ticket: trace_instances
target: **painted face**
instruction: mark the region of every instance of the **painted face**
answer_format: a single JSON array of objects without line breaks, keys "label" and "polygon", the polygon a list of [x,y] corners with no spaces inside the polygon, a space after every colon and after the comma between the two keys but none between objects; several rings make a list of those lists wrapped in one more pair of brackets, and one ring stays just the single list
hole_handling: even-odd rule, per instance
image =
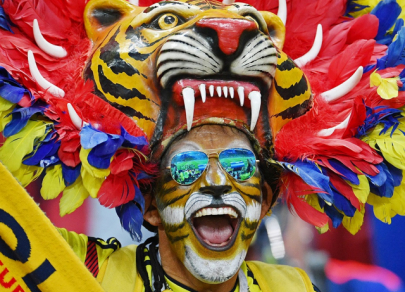
[{"label": "painted face", "polygon": [[253,151],[249,141],[243,133],[233,128],[213,125],[208,125],[193,129],[183,138],[174,142],[169,148],[162,161],[162,177],[157,181],[156,203],[169,242],[176,255],[194,277],[205,283],[223,283],[237,273],[245,257],[248,248],[259,222],[262,208],[261,177],[258,168],[251,178],[244,181],[237,181],[221,167],[217,157],[210,157],[207,167],[201,176],[194,182],[188,185],[179,185],[171,176],[169,167],[172,159],[176,154],[187,151],[200,151],[211,153],[216,149],[240,148],[248,149]]}]

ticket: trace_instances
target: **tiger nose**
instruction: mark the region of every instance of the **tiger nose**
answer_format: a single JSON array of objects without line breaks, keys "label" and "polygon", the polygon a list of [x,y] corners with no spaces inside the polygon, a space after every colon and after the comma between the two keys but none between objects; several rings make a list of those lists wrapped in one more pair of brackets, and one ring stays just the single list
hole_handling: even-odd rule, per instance
[{"label": "tiger nose", "polygon": [[227,177],[223,169],[219,166],[219,162],[218,160],[214,158],[210,158],[204,177],[204,184],[207,186],[215,186],[226,185],[227,183]]},{"label": "tiger nose", "polygon": [[245,19],[236,19],[214,18],[200,19],[196,24],[199,27],[206,28],[210,28],[216,31],[218,38],[219,42],[219,46],[222,52],[229,55],[235,52],[238,47],[241,34],[246,31],[251,31],[257,29],[257,24],[253,21]]}]

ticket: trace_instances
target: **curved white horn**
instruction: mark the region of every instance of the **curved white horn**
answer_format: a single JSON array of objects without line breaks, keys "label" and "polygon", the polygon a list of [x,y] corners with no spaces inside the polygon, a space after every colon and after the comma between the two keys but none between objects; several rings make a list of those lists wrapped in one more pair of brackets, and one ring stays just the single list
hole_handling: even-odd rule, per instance
[{"label": "curved white horn", "polygon": [[279,6],[277,15],[282,21],[284,25],[286,24],[287,16],[287,7],[286,0],[279,0]]},{"label": "curved white horn", "polygon": [[315,39],[312,48],[304,55],[300,57],[293,61],[299,66],[297,67],[302,67],[316,58],[319,53],[322,46],[323,36],[322,24],[318,24]]},{"label": "curved white horn", "polygon": [[236,1],[234,0],[223,0],[223,2],[222,0],[223,4],[229,5],[234,3]]},{"label": "curved white horn", "polygon": [[82,120],[74,109],[70,102],[69,104],[68,102],[67,106],[68,112],[71,120],[75,127],[79,130],[81,130],[83,122]]},{"label": "curved white horn", "polygon": [[39,71],[32,51],[30,49],[28,52],[28,60],[30,72],[32,76],[40,87],[49,92],[53,95],[57,97],[64,97],[65,93],[63,90],[56,86],[51,83],[43,77]]},{"label": "curved white horn", "polygon": [[67,52],[66,51],[63,47],[54,45],[48,42],[43,36],[39,28],[38,22],[37,19],[34,19],[33,24],[33,32],[35,40],[38,46],[45,52],[51,56],[58,58],[63,58],[67,56]]},{"label": "curved white horn", "polygon": [[341,84],[330,90],[325,92],[321,93],[321,96],[325,101],[330,102],[336,100],[350,92],[359,82],[361,80],[363,73],[363,68],[364,67],[360,66],[351,77]]},{"label": "curved white horn", "polygon": [[349,122],[351,116],[351,112],[346,119],[341,123],[333,127],[326,129],[324,129],[318,132],[318,136],[322,137],[326,137],[331,135],[333,134],[335,130],[344,129],[346,128]]}]

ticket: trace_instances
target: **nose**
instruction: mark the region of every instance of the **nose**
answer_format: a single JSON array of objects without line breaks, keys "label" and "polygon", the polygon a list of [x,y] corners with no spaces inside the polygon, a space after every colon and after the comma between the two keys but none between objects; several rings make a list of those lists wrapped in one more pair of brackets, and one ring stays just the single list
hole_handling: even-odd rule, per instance
[{"label": "nose", "polygon": [[[224,170],[220,167],[218,159],[213,157],[209,159],[209,162],[207,168],[203,175],[203,184],[201,187],[201,191],[208,193],[212,192],[216,193],[219,191],[224,191],[223,189],[219,190],[218,187],[221,186],[225,186],[229,185],[228,183],[226,174]],[[213,187],[217,190],[210,190],[210,187]]]},{"label": "nose", "polygon": [[207,18],[200,20],[196,23],[197,27],[207,28],[211,28],[216,32],[218,37],[219,47],[223,53],[229,55],[235,52],[239,46],[239,42],[242,32],[256,30],[257,26],[255,22],[245,19],[236,19],[214,18]]}]

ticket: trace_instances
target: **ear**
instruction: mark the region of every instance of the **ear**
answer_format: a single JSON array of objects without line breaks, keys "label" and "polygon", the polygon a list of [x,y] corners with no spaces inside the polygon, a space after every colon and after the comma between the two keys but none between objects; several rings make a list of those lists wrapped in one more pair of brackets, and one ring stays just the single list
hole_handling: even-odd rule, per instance
[{"label": "ear", "polygon": [[104,39],[106,34],[112,26],[113,26],[123,18],[133,13],[138,14],[144,9],[131,4],[124,0],[91,0],[86,6],[84,13],[85,27],[88,37],[94,42]]},{"label": "ear", "polygon": [[144,220],[150,224],[151,225],[157,227],[162,224],[160,216],[156,206],[156,202],[154,196],[150,195],[152,194],[146,194],[148,195],[144,195],[145,201],[145,207]]},{"label": "ear", "polygon": [[260,219],[261,221],[268,213],[271,207],[273,196],[274,195],[272,190],[270,186],[267,182],[264,182],[262,188],[262,199],[263,197],[262,203],[262,205]]},{"label": "ear", "polygon": [[276,15],[270,12],[264,11],[260,11],[264,19],[267,24],[267,27],[271,38],[276,46],[281,50],[282,50],[284,44],[285,38],[285,27],[283,23],[280,18]]}]

